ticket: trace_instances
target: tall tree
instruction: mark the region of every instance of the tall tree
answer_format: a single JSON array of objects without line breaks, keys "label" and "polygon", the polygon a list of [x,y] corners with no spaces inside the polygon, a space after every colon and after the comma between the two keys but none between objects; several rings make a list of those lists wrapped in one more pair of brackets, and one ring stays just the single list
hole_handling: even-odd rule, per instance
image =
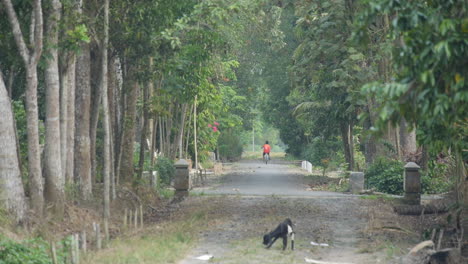
[{"label": "tall tree", "polygon": [[11,212],[15,218],[16,222],[21,223],[26,217],[27,208],[24,191],[19,165],[19,161],[16,148],[16,143],[13,139],[15,138],[14,120],[12,108],[6,87],[3,80],[2,74],[0,74],[0,114],[3,118],[0,118],[0,206],[4,209]]},{"label": "tall tree", "polygon": [[44,164],[45,178],[45,195],[46,201],[52,205],[55,215],[59,217],[63,216],[64,210],[64,178],[62,172],[61,135],[60,130],[60,93],[59,70],[58,47],[58,25],[61,15],[61,4],[59,0],[52,0],[51,11],[47,20],[47,28],[46,32],[48,45],[48,52],[50,55],[45,72],[46,92],[46,127]]},{"label": "tall tree", "polygon": [[[81,197],[84,199],[90,199],[92,194],[91,163],[90,148],[90,128],[91,86],[90,81],[91,76],[90,67],[91,69],[90,46],[88,43],[82,43],[80,47],[80,53],[77,58],[76,65],[75,113],[75,123],[74,174],[75,182],[79,183]],[[79,1],[78,11],[82,16],[83,10],[82,1]]]},{"label": "tall tree", "polygon": [[38,105],[37,98],[37,87],[38,83],[37,70],[37,66],[42,53],[43,43],[43,17],[41,0],[34,0],[33,5],[33,11],[31,15],[31,22],[29,36],[30,41],[29,46],[33,48],[28,48],[16,13],[13,7],[11,0],[2,0],[7,12],[12,29],[14,38],[19,52],[23,60],[26,70],[26,81],[27,85],[26,92],[27,122],[28,146],[28,170],[30,182],[29,186],[30,190],[32,208],[37,214],[41,216],[43,212],[44,205],[42,172],[40,159],[39,134]]},{"label": "tall tree", "polygon": [[[110,214],[110,193],[111,167],[112,169],[111,160],[111,126],[109,110],[108,93],[108,53],[109,31],[109,0],[105,0],[104,5],[104,37],[102,43],[102,54],[101,65],[102,69],[101,74],[101,89],[102,95],[103,115],[104,137],[104,168],[103,173],[104,187],[103,196],[104,219],[109,220]],[[108,230],[106,230],[107,235]]]},{"label": "tall tree", "polygon": [[130,79],[125,86],[125,106],[123,126],[121,146],[120,148],[122,152],[120,170],[119,176],[123,179],[129,180],[133,178],[134,172],[133,156],[135,136],[136,130],[136,116],[137,112],[136,106],[138,97],[139,85],[137,81]]},{"label": "tall tree", "polygon": [[389,122],[393,124],[401,124],[403,119],[410,126],[418,126],[418,141],[435,152],[451,150],[455,155],[456,159],[457,191],[459,202],[468,204],[468,181],[466,169],[467,151],[467,135],[468,91],[467,86],[468,72],[461,70],[468,68],[468,44],[465,39],[468,32],[468,22],[466,18],[468,10],[468,3],[464,1],[433,1],[427,2],[407,1],[396,4],[394,0],[380,0],[373,4],[367,4],[360,20],[360,27],[356,34],[363,40],[368,43],[369,35],[367,28],[381,16],[385,15],[392,18],[388,23],[390,40],[393,44],[391,65],[398,70],[394,79],[387,83],[376,82],[368,84],[362,91],[366,94],[374,94],[379,103],[376,109],[378,118],[374,125],[384,131]]}]

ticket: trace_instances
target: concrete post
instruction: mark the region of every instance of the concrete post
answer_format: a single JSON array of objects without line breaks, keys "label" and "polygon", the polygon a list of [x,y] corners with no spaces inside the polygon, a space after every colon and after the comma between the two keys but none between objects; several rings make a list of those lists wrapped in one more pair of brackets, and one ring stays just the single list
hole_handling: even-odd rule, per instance
[{"label": "concrete post", "polygon": [[421,180],[419,170],[420,166],[413,162],[408,162],[404,167],[405,171],[404,172],[404,192],[405,190],[404,199],[405,203],[413,205],[420,205],[421,189]]},{"label": "concrete post", "polygon": [[191,183],[188,166],[189,168],[189,163],[185,160],[183,159],[179,159],[174,165],[176,171],[175,174],[174,183],[174,187],[176,190],[176,195],[180,195],[184,196],[188,195],[188,191],[191,187]]}]

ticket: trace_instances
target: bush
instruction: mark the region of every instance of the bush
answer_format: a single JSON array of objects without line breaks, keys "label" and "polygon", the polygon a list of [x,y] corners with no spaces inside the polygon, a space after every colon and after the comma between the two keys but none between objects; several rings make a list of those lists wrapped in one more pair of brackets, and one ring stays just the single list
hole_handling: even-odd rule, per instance
[{"label": "bush", "polygon": [[158,173],[159,180],[161,184],[166,185],[166,186],[170,184],[175,174],[175,170],[173,161],[171,159],[164,157],[158,157],[156,164],[155,163],[155,168]]},{"label": "bush", "polygon": [[431,194],[442,193],[450,191],[453,186],[453,182],[448,175],[449,171],[450,165],[445,163],[440,163],[436,161],[431,161],[428,165],[428,171],[421,171],[421,177],[422,189],[423,193]]},{"label": "bush", "polygon": [[371,188],[374,188],[378,191],[391,194],[403,194],[403,178],[404,164],[397,160],[392,160],[382,157],[378,158],[370,165],[365,174],[365,178],[367,186]]},{"label": "bush", "polygon": [[[49,254],[50,248],[47,242],[41,239],[26,240],[21,243],[16,242],[8,239],[0,239],[0,264],[21,264],[25,263],[36,264],[51,264],[52,262],[51,258]],[[58,249],[57,255],[59,263],[64,263],[64,257],[66,250],[62,248],[62,251]]]},{"label": "bush", "polygon": [[312,142],[305,147],[301,154],[301,158],[309,161],[315,166],[320,166],[325,170],[328,168],[333,169],[337,169],[341,163],[344,163],[344,157],[342,154],[342,148],[340,140],[332,139],[326,140],[319,137],[315,137]]},{"label": "bush", "polygon": [[233,131],[229,131],[224,133],[223,133],[219,136],[218,141],[219,154],[221,159],[224,160],[236,160],[240,159],[241,156],[243,151],[243,147],[239,135],[232,132]]}]

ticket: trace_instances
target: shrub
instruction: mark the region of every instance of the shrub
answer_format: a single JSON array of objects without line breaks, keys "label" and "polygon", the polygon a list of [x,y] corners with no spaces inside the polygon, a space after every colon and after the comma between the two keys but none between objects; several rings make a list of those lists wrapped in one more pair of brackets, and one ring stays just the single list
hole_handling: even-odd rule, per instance
[{"label": "shrub", "polygon": [[391,194],[403,194],[403,178],[404,164],[397,160],[392,160],[385,158],[381,157],[378,158],[370,165],[365,174],[366,183],[368,187],[374,188],[378,191]]},{"label": "shrub", "polygon": [[155,165],[155,168],[158,173],[159,180],[161,184],[165,185],[169,185],[171,182],[175,174],[175,170],[173,161],[171,159],[164,157],[158,157],[157,161]]},{"label": "shrub", "polygon": [[230,131],[223,133],[219,136],[218,141],[219,154],[221,159],[224,160],[235,160],[240,159],[241,156],[243,151],[242,142],[241,144],[240,136],[231,131]]},{"label": "shrub", "polygon": [[305,147],[301,154],[301,158],[309,161],[315,166],[319,166],[323,168],[324,172],[329,168],[332,169],[338,169],[341,163],[344,163],[344,157],[342,154],[340,141],[335,138],[330,139],[326,140],[319,137],[315,137],[312,142]]},{"label": "shrub", "polygon": [[435,161],[428,162],[428,171],[421,171],[421,177],[422,189],[423,193],[433,194],[447,192],[453,187],[453,182],[448,175],[449,173],[450,165],[448,164]]},{"label": "shrub", "polygon": [[[0,239],[0,264],[21,264],[25,263],[36,264],[52,264],[51,258],[49,254],[50,248],[47,242],[41,239],[26,240],[21,243],[16,242],[8,239]],[[57,253],[58,253],[58,263],[64,263],[64,255],[67,249],[63,249],[61,253],[60,249]]]}]

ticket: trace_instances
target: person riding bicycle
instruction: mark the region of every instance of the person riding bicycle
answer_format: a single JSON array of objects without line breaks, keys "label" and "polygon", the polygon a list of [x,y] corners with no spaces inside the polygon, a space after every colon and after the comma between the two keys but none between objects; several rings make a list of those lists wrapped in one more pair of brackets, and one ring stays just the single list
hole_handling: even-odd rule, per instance
[{"label": "person riding bicycle", "polygon": [[262,148],[263,148],[263,158],[265,157],[265,153],[266,154],[270,155],[271,148],[268,141],[266,141]]}]

